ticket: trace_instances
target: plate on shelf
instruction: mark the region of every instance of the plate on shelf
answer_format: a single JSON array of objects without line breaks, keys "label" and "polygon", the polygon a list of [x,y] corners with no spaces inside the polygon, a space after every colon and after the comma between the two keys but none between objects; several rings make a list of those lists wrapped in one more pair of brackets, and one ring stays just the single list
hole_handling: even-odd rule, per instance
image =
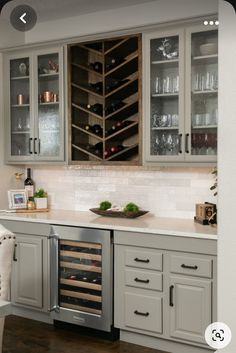
[{"label": "plate on shelf", "polygon": [[125,218],[136,218],[144,215],[148,213],[150,211],[141,210],[136,212],[132,212],[114,211],[108,211],[101,210],[98,208],[91,208],[90,211],[98,215],[108,217]]}]

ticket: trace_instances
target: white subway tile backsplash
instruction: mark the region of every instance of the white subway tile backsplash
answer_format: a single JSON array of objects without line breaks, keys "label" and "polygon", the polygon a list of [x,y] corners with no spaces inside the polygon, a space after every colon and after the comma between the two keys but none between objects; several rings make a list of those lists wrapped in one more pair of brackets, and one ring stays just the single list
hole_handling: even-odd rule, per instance
[{"label": "white subway tile backsplash", "polygon": [[210,188],[214,181],[214,177],[210,174],[210,169],[202,168],[163,168],[160,170],[152,170],[124,168],[114,169],[99,169],[93,168],[91,169],[79,167],[41,167],[33,166],[33,176],[37,187],[43,187],[49,192],[50,200],[50,207],[54,209],[62,209],[86,211],[90,208],[98,206],[101,201],[106,199],[118,205],[124,205],[128,202],[134,202],[140,205],[144,209],[148,210],[157,216],[164,217],[168,217],[193,218],[195,211],[195,204],[206,201],[213,202],[217,202]]}]

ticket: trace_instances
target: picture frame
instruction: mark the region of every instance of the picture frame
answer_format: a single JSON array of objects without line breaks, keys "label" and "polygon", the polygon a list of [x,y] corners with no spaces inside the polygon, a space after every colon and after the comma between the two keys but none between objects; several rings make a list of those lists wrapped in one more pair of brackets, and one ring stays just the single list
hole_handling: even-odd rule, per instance
[{"label": "picture frame", "polygon": [[26,190],[22,189],[20,190],[10,190],[8,191],[8,195],[9,209],[26,209],[27,207],[27,194]]}]

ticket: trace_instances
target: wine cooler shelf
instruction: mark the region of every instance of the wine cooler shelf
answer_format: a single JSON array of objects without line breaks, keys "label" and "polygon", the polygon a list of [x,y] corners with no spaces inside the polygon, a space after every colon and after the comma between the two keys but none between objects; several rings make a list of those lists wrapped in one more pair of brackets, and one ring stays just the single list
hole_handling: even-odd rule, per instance
[{"label": "wine cooler shelf", "polygon": [[102,248],[100,244],[62,240],[61,239],[60,244],[59,262],[60,272],[59,290],[60,306],[69,309],[76,310],[101,315],[102,311]]},{"label": "wine cooler shelf", "polygon": [[108,39],[95,42],[76,44],[71,45],[68,49],[70,72],[69,82],[70,106],[70,139],[69,143],[70,163],[80,163],[111,164],[130,164],[137,165],[141,163],[140,156],[141,126],[140,122],[141,104],[141,35],[137,35],[113,39]]}]

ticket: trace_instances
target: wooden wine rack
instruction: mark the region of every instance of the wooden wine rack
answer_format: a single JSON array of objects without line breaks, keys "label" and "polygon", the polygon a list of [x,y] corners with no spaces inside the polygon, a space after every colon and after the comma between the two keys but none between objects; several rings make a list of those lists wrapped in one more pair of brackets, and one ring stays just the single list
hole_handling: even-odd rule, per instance
[{"label": "wooden wine rack", "polygon": [[[73,44],[68,47],[69,79],[69,164],[77,164],[128,165],[137,165],[141,164],[141,69],[141,35],[135,35],[84,43]],[[101,126],[100,134],[85,128],[96,124]],[[102,107],[100,114],[93,111],[87,106],[92,106],[99,103]],[[101,70],[97,71],[90,65],[96,62],[102,63]],[[90,85],[100,82],[101,87],[100,91],[93,89]],[[117,65],[109,65],[112,58],[117,59]],[[109,111],[109,108],[121,102],[114,111]],[[114,81],[120,83],[111,87]]]}]

